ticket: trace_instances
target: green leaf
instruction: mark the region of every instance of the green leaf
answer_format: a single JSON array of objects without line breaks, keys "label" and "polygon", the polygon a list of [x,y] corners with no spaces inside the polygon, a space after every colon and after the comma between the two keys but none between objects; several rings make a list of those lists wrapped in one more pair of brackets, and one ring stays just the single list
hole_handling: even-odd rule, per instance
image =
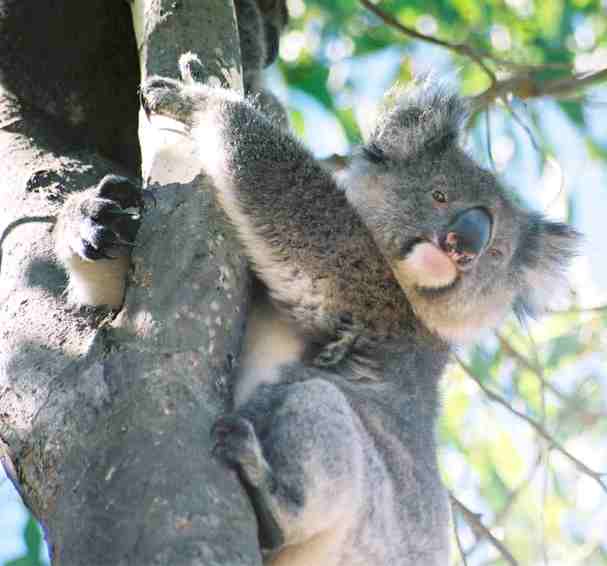
[{"label": "green leaf", "polygon": [[326,108],[332,112],[335,108],[333,98],[327,87],[327,81],[329,73],[328,68],[312,61],[308,61],[295,65],[282,65],[281,68],[285,79],[290,86],[299,89],[312,96]]},{"label": "green leaf", "polygon": [[575,125],[581,128],[585,128],[586,126],[584,113],[581,104],[578,102],[566,100],[560,100],[559,103],[560,108],[564,111],[567,116],[573,121]]},{"label": "green leaf", "polygon": [[30,515],[23,532],[24,541],[26,545],[27,551],[25,555],[6,562],[4,566],[43,566],[43,564],[40,560],[40,555],[42,543],[42,538],[39,526],[34,518]]}]

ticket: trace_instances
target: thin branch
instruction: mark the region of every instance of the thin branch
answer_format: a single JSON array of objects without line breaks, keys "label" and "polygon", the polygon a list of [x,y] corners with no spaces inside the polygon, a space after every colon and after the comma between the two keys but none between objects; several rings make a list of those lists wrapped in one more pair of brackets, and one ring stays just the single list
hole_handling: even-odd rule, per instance
[{"label": "thin branch", "polygon": [[[533,65],[516,63],[498,57],[488,52],[474,48],[468,44],[449,42],[420,32],[403,24],[390,14],[381,9],[369,0],[359,0],[361,5],[381,19],[388,26],[409,37],[450,50],[475,62],[489,78],[491,84],[484,92],[472,98],[473,107],[478,111],[487,107],[499,99],[506,101],[507,95],[512,95],[524,100],[546,96],[557,98],[569,98],[576,95],[581,90],[607,80],[607,68],[588,73],[574,73],[569,63],[545,64]],[[536,76],[537,72],[547,69],[562,69],[568,73],[567,77],[552,79],[541,79]],[[498,80],[494,70],[489,67],[486,61],[490,61],[498,67],[507,67],[516,72],[510,78]]]},{"label": "thin branch", "polygon": [[522,128],[529,138],[533,147],[538,153],[545,154],[546,152],[543,148],[542,149],[537,141],[534,133],[531,129],[522,119],[514,109],[509,101],[504,100],[505,106],[515,122]]},{"label": "thin branch", "polygon": [[[509,492],[507,498],[506,502],[503,507],[496,512],[492,525],[488,528],[491,530],[499,526],[504,521],[505,521],[513,506],[520,495],[531,483],[541,463],[541,455],[539,455],[527,475],[516,488]],[[483,540],[477,538],[477,540],[466,552],[467,555],[471,555],[476,549],[478,545]]]},{"label": "thin branch", "polygon": [[597,313],[602,314],[607,312],[607,303],[602,305],[598,305],[593,307],[581,308],[576,307],[568,309],[562,310],[552,310],[547,313],[550,315],[563,315],[576,314],[593,313]]},{"label": "thin branch", "polygon": [[549,211],[558,204],[560,200],[564,195],[566,190],[565,181],[566,177],[563,173],[563,169],[559,161],[553,156],[547,155],[547,161],[552,163],[559,171],[559,175],[560,179],[559,188],[557,192],[551,200],[546,207],[546,211]]},{"label": "thin branch", "polygon": [[542,461],[542,457],[540,453],[537,457],[533,465],[527,475],[508,495],[507,501],[501,509],[496,513],[493,525],[495,527],[502,523],[508,515],[514,504],[523,491],[529,487],[539,468]]},{"label": "thin branch", "polygon": [[[549,566],[548,553],[546,543],[546,516],[545,512],[549,486],[550,445],[547,441],[540,438],[538,443],[540,447],[540,459],[544,462],[543,470],[541,494],[541,505],[539,511],[540,515],[541,533],[541,544],[540,544],[544,566]],[[533,361],[537,368],[541,386],[541,426],[545,428],[547,416],[546,403],[546,395],[547,383],[544,378],[543,365],[540,358],[538,348],[533,336],[527,326],[526,331],[530,343],[532,347]]]},{"label": "thin branch", "polygon": [[562,98],[594,85],[607,81],[607,68],[602,69],[594,72],[577,73],[565,78],[542,81],[542,89],[543,96],[557,96]]},{"label": "thin branch", "polygon": [[565,406],[568,411],[576,413],[585,418],[586,422],[591,421],[597,421],[606,417],[607,413],[603,411],[591,411],[586,407],[587,401],[583,399],[581,400],[572,395],[568,395],[563,392],[546,377],[542,367],[537,361],[533,362],[516,349],[505,337],[498,332],[494,332],[504,353],[515,360],[518,365],[528,370],[539,380],[542,387],[549,391]]},{"label": "thin branch", "polygon": [[[541,491],[541,505],[539,511],[540,515],[541,535],[541,543],[540,545],[544,566],[548,566],[549,562],[548,551],[546,542],[546,502],[548,497],[549,485],[550,448],[547,442],[542,442],[541,451],[545,463],[543,473]],[[545,412],[544,410],[543,415],[544,417]]]},{"label": "thin branch", "polygon": [[518,563],[504,544],[495,537],[488,528],[483,525],[480,514],[473,512],[456,498],[452,493],[449,493],[450,499],[453,506],[463,517],[466,522],[470,527],[476,536],[481,539],[487,539],[501,554],[506,561],[512,566],[518,566]]},{"label": "thin branch", "polygon": [[514,347],[510,341],[498,332],[494,332],[503,352],[508,356],[514,359],[518,365],[528,370],[539,380],[540,384],[553,394],[558,400],[577,411],[586,413],[586,411],[582,411],[577,407],[578,403],[568,395],[564,393],[553,383],[547,379],[543,368],[538,364],[533,362]]},{"label": "thin branch", "polygon": [[542,370],[513,346],[501,333],[496,331],[495,335],[499,342],[500,346],[509,356],[513,358],[521,365],[532,372],[538,374],[542,373]]},{"label": "thin branch", "polygon": [[466,44],[453,43],[443,40],[421,33],[414,29],[404,25],[391,15],[385,12],[373,4],[368,0],[360,0],[361,4],[370,11],[391,27],[410,37],[448,49],[472,60],[482,68],[489,78],[492,84],[496,84],[497,80],[494,71],[487,66],[483,59],[490,57],[490,55],[478,51]]},{"label": "thin branch", "polygon": [[560,70],[569,72],[573,70],[573,64],[566,62],[522,63],[517,62],[499,57],[493,53],[491,53],[486,55],[486,57],[491,59],[492,62],[501,67],[519,71],[520,72],[534,72],[548,70]]},{"label": "thin branch", "polygon": [[489,52],[479,49],[475,49],[466,44],[456,43],[438,39],[420,32],[403,24],[368,0],[360,0],[361,4],[391,27],[411,37],[449,49],[474,60],[491,78],[494,72],[485,65],[484,60],[488,59],[497,66],[526,72],[552,69],[557,70],[565,70],[570,71],[572,67],[571,63],[562,62],[533,64],[527,63],[521,63],[506,59]]},{"label": "thin branch", "polygon": [[486,133],[487,149],[489,160],[491,168],[494,172],[497,171],[495,161],[493,156],[492,141],[491,125],[490,114],[490,108],[485,108],[485,119]]},{"label": "thin branch", "polygon": [[602,478],[605,474],[593,470],[570,453],[555,439],[548,433],[542,425],[530,417],[514,408],[502,397],[485,386],[482,382],[462,360],[456,354],[454,357],[470,378],[474,380],[486,396],[491,400],[501,405],[514,415],[528,423],[538,434],[550,443],[551,447],[559,452],[573,463],[580,472],[590,477],[597,482],[605,493],[607,493],[607,485]]},{"label": "thin branch", "polygon": [[541,385],[547,389],[557,397],[562,402],[568,405],[573,401],[553,384],[545,378],[545,375],[542,367],[534,363],[525,356],[519,351],[499,332],[494,332],[497,338],[501,348],[507,355],[515,360],[519,365],[528,370],[540,381]]},{"label": "thin branch", "polygon": [[486,90],[480,94],[472,98],[473,107],[479,110],[484,108],[498,99],[505,100],[506,96],[510,94],[523,100],[550,96],[554,98],[570,98],[585,88],[607,81],[607,68],[591,73],[574,73],[564,78],[550,79],[540,79],[532,73],[525,72],[494,83]]},{"label": "thin branch", "polygon": [[459,530],[457,525],[457,521],[453,520],[453,527],[457,545],[463,565],[464,566],[468,566],[466,555],[465,551],[464,551],[462,542],[459,534]]}]

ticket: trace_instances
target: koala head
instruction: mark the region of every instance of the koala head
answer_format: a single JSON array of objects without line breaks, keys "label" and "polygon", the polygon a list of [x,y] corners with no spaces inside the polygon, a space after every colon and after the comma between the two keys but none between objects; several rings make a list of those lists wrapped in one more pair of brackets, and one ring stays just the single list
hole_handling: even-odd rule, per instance
[{"label": "koala head", "polygon": [[564,278],[564,272],[575,251],[578,234],[567,225],[550,221],[521,207],[498,182],[494,175],[477,165],[460,147],[459,138],[467,113],[466,105],[456,95],[423,85],[416,90],[398,93],[382,115],[368,142],[358,150],[346,171],[340,174],[348,199],[368,227],[407,296],[417,316],[433,331],[450,342],[468,341],[484,329],[495,326],[512,307],[520,314],[539,313]]}]

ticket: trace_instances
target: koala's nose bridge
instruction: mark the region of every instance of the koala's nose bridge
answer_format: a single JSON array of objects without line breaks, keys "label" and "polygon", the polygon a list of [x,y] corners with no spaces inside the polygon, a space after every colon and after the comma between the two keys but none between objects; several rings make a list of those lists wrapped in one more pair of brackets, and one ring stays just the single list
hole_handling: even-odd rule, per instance
[{"label": "koala's nose bridge", "polygon": [[491,236],[492,224],[492,218],[488,211],[482,208],[472,208],[458,214],[453,222],[447,227],[444,239],[444,244],[455,251],[476,256],[480,254],[488,244]]}]

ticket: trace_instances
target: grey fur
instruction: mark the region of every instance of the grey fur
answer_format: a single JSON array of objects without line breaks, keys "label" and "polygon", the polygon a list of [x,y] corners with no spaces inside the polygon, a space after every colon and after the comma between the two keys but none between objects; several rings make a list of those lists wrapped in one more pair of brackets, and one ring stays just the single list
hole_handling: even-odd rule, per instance
[{"label": "grey fur", "polygon": [[[218,200],[238,229],[243,245],[282,319],[288,321],[305,343],[299,359],[283,362],[272,379],[263,379],[233,413],[220,419],[214,428],[215,452],[239,472],[258,514],[267,563],[276,566],[445,566],[449,553],[449,512],[445,489],[441,486],[435,452],[434,423],[439,406],[437,387],[453,343],[470,340],[484,329],[496,325],[514,304],[541,307],[554,290],[575,249],[577,234],[565,224],[553,223],[518,206],[492,175],[478,166],[461,149],[458,138],[467,110],[458,97],[425,84],[411,92],[395,92],[368,143],[357,151],[337,183],[295,139],[273,125],[248,102],[228,91],[155,77],[141,87],[147,113],[165,114],[184,122],[199,145],[204,172],[213,180]],[[469,210],[481,210],[491,218],[491,241],[472,259],[457,254],[440,239]]]}]

